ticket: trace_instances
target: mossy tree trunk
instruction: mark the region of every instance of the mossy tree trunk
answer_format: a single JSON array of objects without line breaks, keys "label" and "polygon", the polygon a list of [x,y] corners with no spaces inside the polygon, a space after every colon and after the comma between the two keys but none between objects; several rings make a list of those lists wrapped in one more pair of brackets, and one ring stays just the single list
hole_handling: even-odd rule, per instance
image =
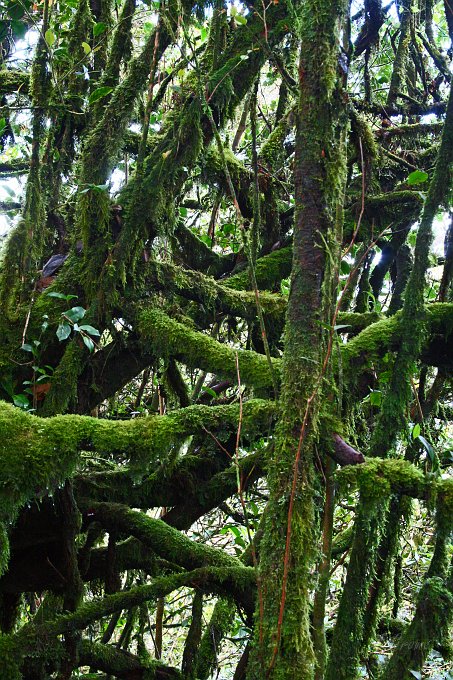
[{"label": "mossy tree trunk", "polygon": [[300,90],[296,116],[296,149],[294,173],[296,209],[293,242],[293,260],[286,326],[282,376],[280,417],[275,441],[268,459],[270,497],[260,549],[259,601],[255,619],[255,646],[248,678],[312,678],[315,662],[310,629],[310,592],[313,587],[312,573],[317,557],[318,524],[319,520],[315,499],[320,485],[317,455],[323,425],[320,419],[325,396],[333,397],[333,386],[326,388],[323,381],[331,372],[325,366],[331,342],[330,325],[334,305],[341,238],[346,156],[345,138],[347,117],[343,73],[340,68],[340,35],[346,8],[345,2],[316,2],[308,1],[296,4],[293,19],[297,24],[300,39],[299,84]]}]

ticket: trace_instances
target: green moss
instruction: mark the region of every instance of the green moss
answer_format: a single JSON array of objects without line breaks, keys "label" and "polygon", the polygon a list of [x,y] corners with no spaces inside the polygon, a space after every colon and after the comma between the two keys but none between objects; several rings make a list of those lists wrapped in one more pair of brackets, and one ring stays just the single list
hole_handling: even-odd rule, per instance
[{"label": "green moss", "polygon": [[400,459],[391,459],[385,460],[376,458],[366,460],[366,463],[354,466],[345,466],[337,472],[337,479],[341,488],[346,489],[349,485],[360,489],[362,495],[368,498],[382,498],[396,492],[402,492],[408,495],[421,498],[425,497],[427,490],[430,485],[423,472],[407,461]]},{"label": "green moss", "polygon": [[[185,325],[173,320],[162,312],[152,308],[141,313],[139,320],[139,328],[143,342],[151,342],[154,351],[165,357],[173,356],[190,367],[196,367],[216,373],[220,376],[237,381],[236,355],[238,357],[241,382],[248,383],[257,388],[272,387],[272,379],[266,357],[249,350],[236,350],[223,344],[200,332],[191,330]],[[273,363],[278,372],[280,361],[274,358]]]},{"label": "green moss", "polygon": [[0,95],[9,94],[18,91],[28,95],[29,85],[29,74],[24,71],[7,69],[0,69]]},{"label": "green moss", "polygon": [[17,644],[9,635],[4,635],[0,634],[0,655],[3,680],[19,680],[23,677],[20,668],[21,659],[18,653]]},{"label": "green moss", "polygon": [[232,625],[235,612],[232,602],[228,599],[219,599],[216,603],[205,632],[202,637],[197,656],[195,666],[195,677],[201,680],[206,680],[215,670],[218,666],[218,652],[220,643],[223,637]]},{"label": "green moss", "polygon": [[393,680],[397,678],[404,680],[408,680],[413,677],[413,671],[421,670],[429,652],[435,643],[443,638],[448,640],[449,630],[453,614],[453,595],[441,578],[434,577],[426,580],[420,592],[414,617],[410,625],[404,630],[393,654],[380,677],[384,680]]},{"label": "green moss", "polygon": [[[235,404],[220,407],[192,406],[164,417],[157,416],[129,421],[109,421],[83,416],[69,415],[43,419],[26,413],[10,405],[0,402],[0,453],[2,464],[0,471],[0,520],[7,523],[14,519],[16,512],[25,502],[45,494],[64,481],[75,469],[81,448],[91,449],[100,453],[119,454],[121,458],[151,462],[168,460],[168,456],[176,455],[183,439],[203,427],[214,428],[237,423],[239,410]],[[265,421],[272,416],[274,406],[268,402],[255,400],[244,403],[243,418],[244,433],[252,433],[256,427],[261,431]],[[4,549],[2,567],[7,563],[6,541],[2,540]]]},{"label": "green moss", "polygon": [[269,134],[260,151],[260,160],[264,162],[270,169],[276,170],[284,164],[285,158],[284,141],[287,135],[288,129],[288,119],[285,117],[280,121],[273,131]]},{"label": "green moss", "polygon": [[[288,277],[291,272],[292,256],[292,250],[289,246],[275,251],[257,260],[255,264],[255,272],[258,288],[272,290],[277,287],[280,288],[280,283],[282,279]],[[250,277],[248,270],[244,271],[234,275],[225,280],[223,285],[238,290],[245,290],[251,288]]]}]

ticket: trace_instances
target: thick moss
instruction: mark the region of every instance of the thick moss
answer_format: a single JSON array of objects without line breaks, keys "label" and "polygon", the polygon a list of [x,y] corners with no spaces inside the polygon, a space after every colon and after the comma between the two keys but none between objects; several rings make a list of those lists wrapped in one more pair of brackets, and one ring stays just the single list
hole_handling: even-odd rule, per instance
[{"label": "thick moss", "polygon": [[[139,321],[139,328],[144,342],[148,341],[152,343],[153,351],[164,356],[173,356],[190,367],[196,367],[213,372],[223,377],[237,381],[236,355],[238,358],[241,381],[258,388],[272,387],[272,379],[266,357],[249,350],[236,350],[223,344],[200,332],[187,329],[186,325],[179,323],[156,309],[151,309],[141,313]],[[280,364],[279,359],[273,359],[273,364],[278,372]]]},{"label": "thick moss", "polygon": [[[14,519],[19,508],[28,501],[45,494],[63,482],[75,470],[81,448],[91,448],[98,452],[119,454],[123,458],[150,463],[174,458],[179,449],[177,445],[187,436],[201,427],[213,428],[228,422],[238,422],[238,406],[209,407],[205,406],[195,406],[179,410],[175,414],[163,417],[154,417],[121,422],[114,422],[81,416],[69,415],[43,419],[28,414],[8,404],[0,403],[0,454],[2,462],[0,473],[0,519],[4,527]],[[263,414],[272,414],[273,406],[269,402],[251,401],[244,404],[244,421],[245,431],[256,423],[261,422]],[[8,558],[8,545],[4,529],[0,570],[5,570]]]},{"label": "thick moss", "polygon": [[385,460],[377,458],[368,459],[366,463],[354,466],[346,466],[337,472],[337,478],[342,489],[352,485],[359,488],[362,495],[368,498],[382,498],[396,492],[401,492],[419,498],[425,498],[431,486],[435,488],[436,482],[430,481],[424,476],[423,472],[407,461],[400,459],[391,459]]},{"label": "thick moss", "polygon": [[[255,274],[258,288],[261,289],[273,290],[279,286],[282,279],[288,277],[291,271],[292,255],[292,250],[289,246],[275,251],[257,260],[255,264]],[[244,290],[251,289],[250,275],[247,269],[245,271],[233,275],[224,281],[224,286],[240,290]]]}]

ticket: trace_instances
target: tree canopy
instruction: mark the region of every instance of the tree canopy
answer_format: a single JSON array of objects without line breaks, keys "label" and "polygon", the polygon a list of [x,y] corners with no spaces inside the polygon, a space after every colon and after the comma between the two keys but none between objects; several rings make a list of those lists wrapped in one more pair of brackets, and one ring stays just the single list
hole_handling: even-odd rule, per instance
[{"label": "tree canopy", "polygon": [[453,53],[453,9],[450,1],[308,0],[233,3],[180,0],[5,0],[0,3],[0,207],[4,234],[0,270],[0,674],[5,680],[144,679],[324,680],[446,678],[452,656],[453,576],[452,382],[453,352],[453,99],[450,89]]}]

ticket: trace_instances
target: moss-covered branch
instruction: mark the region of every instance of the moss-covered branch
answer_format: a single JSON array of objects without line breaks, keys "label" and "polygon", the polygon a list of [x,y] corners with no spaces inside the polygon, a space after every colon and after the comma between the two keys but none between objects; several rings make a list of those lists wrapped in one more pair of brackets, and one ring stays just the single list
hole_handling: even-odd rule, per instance
[{"label": "moss-covered branch", "polygon": [[93,669],[100,671],[119,679],[150,680],[182,680],[182,675],[177,669],[166,665],[157,660],[143,661],[137,656],[122,650],[113,645],[102,645],[83,639],[79,648],[79,666],[89,666]]},{"label": "moss-covered branch", "polygon": [[358,488],[366,498],[383,498],[394,493],[404,494],[416,498],[427,500],[440,496],[452,511],[453,519],[453,480],[449,479],[437,481],[425,476],[422,471],[404,459],[389,459],[373,458],[360,465],[354,466],[346,466],[337,472],[337,479],[343,488],[349,487]]},{"label": "moss-covered branch", "polygon": [[30,75],[22,70],[2,69],[0,72],[0,95],[7,95],[15,93],[21,93],[28,95]]},{"label": "moss-covered branch", "polygon": [[[392,317],[380,320],[364,329],[361,333],[352,339],[342,348],[343,360],[355,371],[367,361],[380,357],[388,351],[394,351],[398,348],[402,335],[401,321],[403,313],[399,312]],[[425,342],[421,355],[424,362],[430,365],[451,365],[453,354],[453,303],[435,303],[425,306],[426,332]]]},{"label": "moss-covered branch", "polygon": [[[164,465],[138,483],[128,470],[78,476],[74,481],[77,498],[85,497],[93,501],[111,501],[119,503],[126,503],[135,508],[146,508],[171,506],[171,510],[164,515],[164,521],[180,529],[188,529],[195,520],[237,492],[237,471],[236,464],[232,464],[225,470],[218,471],[219,463],[215,463],[203,456],[192,456],[186,455],[177,460],[170,473]],[[263,455],[256,452],[238,461],[239,473],[245,484],[256,479],[263,474]]]},{"label": "moss-covered branch", "polygon": [[[206,592],[227,594],[234,590],[242,597],[247,596],[248,591],[253,590],[255,579],[255,574],[253,569],[242,566],[234,557],[230,559],[238,563],[233,566],[206,567],[187,572],[174,574],[155,579],[151,584],[133,588],[128,591],[106,596],[102,599],[84,603],[73,613],[60,616],[54,620],[41,624],[27,624],[15,636],[0,636],[0,657],[4,661],[3,671],[5,680],[14,680],[21,677],[20,669],[26,658],[32,656],[45,656],[52,653],[52,640],[65,633],[81,630],[103,617],[164,596],[183,586],[195,587],[206,590]],[[46,639],[46,645],[41,644]]]},{"label": "moss-covered branch", "polygon": [[[164,313],[152,308],[141,313],[139,320],[139,329],[144,343],[150,342],[153,352],[167,357],[172,356],[191,367],[197,367],[217,374],[222,377],[237,381],[236,355],[238,358],[241,381],[258,388],[272,388],[272,379],[266,357],[255,352],[247,350],[236,350],[211,338],[198,331],[189,330],[187,326],[172,319]],[[272,360],[278,372],[280,363],[279,359]]]},{"label": "moss-covered branch", "polygon": [[[0,473],[1,520],[6,523],[13,520],[19,508],[27,501],[44,494],[68,477],[75,469],[81,449],[91,448],[100,452],[117,453],[123,458],[144,461],[148,463],[167,459],[171,447],[202,427],[214,428],[227,422],[236,423],[239,413],[238,406],[209,407],[193,406],[164,417],[152,417],[130,421],[114,422],[73,415],[42,419],[28,414],[8,404],[0,403],[0,454],[2,461]],[[264,401],[251,401],[244,405],[244,425],[262,427],[265,420],[271,416],[274,405]],[[3,535],[1,571],[5,568],[8,556],[6,533]]]},{"label": "moss-covered branch", "polygon": [[[146,266],[146,278],[155,288],[176,293],[187,299],[201,303],[207,311],[212,310],[252,320],[256,319],[256,298],[252,291],[232,290],[228,280],[221,284],[199,272],[186,270],[171,264],[163,262],[149,261]],[[283,317],[286,307],[286,301],[283,296],[267,293],[260,293],[260,303],[264,313]]]}]

